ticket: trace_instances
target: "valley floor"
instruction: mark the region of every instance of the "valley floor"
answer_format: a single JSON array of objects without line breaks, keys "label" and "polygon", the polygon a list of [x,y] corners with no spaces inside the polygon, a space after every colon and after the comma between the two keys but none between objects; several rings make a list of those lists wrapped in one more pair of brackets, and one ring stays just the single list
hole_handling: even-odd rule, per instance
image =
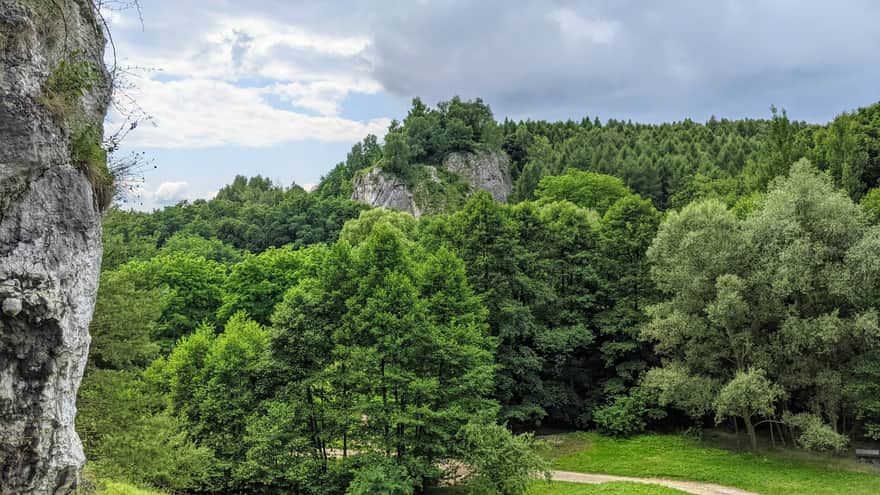
[{"label": "valley floor", "polygon": [[[644,435],[628,439],[613,439],[593,433],[574,433],[545,437],[549,445],[547,456],[552,460],[553,468],[576,473],[600,473],[606,475],[692,481],[733,487],[762,495],[823,495],[827,494],[866,495],[880,493],[880,473],[873,468],[850,459],[825,455],[810,454],[799,450],[783,449],[768,450],[753,454],[735,452],[681,435]],[[584,490],[567,487],[545,491],[541,487],[533,494],[554,493],[590,494],[607,492]],[[665,495],[677,492],[652,486],[639,491],[621,492]]]},{"label": "valley floor", "polygon": [[[763,495],[875,495],[880,493],[880,471],[849,458],[808,453],[799,450],[779,448],[753,454],[738,452],[722,447],[719,441],[698,441],[684,435],[644,435],[626,439],[609,438],[593,433],[580,432],[542,437],[546,444],[545,456],[552,462],[554,481],[550,482],[535,482],[527,495],[678,495],[689,493],[704,495],[745,495],[752,493]],[[141,489],[123,483],[105,482],[96,495],[163,495],[159,492]],[[448,495],[467,492],[448,488],[430,492]]]}]

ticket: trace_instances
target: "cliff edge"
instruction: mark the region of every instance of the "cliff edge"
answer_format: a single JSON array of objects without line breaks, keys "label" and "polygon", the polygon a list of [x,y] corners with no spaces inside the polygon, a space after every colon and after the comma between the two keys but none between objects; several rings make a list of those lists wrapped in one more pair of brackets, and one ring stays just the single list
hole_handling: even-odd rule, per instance
[{"label": "cliff edge", "polygon": [[110,201],[112,182],[100,144],[103,120],[110,97],[109,78],[103,62],[105,39],[91,0],[0,0],[0,310],[0,494],[68,494],[75,488],[85,456],[74,428],[76,395],[87,359],[89,340],[88,328],[94,305],[102,253],[100,220],[102,208]]}]

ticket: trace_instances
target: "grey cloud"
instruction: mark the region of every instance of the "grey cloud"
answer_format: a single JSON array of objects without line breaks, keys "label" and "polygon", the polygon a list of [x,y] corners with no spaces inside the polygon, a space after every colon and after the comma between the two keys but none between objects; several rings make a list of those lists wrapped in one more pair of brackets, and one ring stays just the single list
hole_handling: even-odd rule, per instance
[{"label": "grey cloud", "polygon": [[[462,2],[418,2],[379,19],[373,29],[374,76],[391,92],[405,98],[418,95],[431,102],[457,94],[467,97],[480,96],[492,104],[498,114],[522,117],[575,118],[585,115],[655,121],[690,117],[702,119],[712,114],[720,116],[766,116],[771,103],[787,107],[795,118],[826,120],[841,111],[876,101],[876,81],[880,80],[880,33],[873,25],[880,16],[880,5],[876,2],[713,1],[643,2],[628,1],[512,3],[492,0],[475,4]],[[567,37],[550,13],[559,8],[590,23],[610,23],[617,27],[613,37],[603,44],[595,36]]]},{"label": "grey cloud", "polygon": [[[880,17],[880,2],[873,0],[824,1],[810,0],[651,0],[539,1],[465,0],[394,2],[388,0],[339,2],[272,0],[214,0],[143,0],[146,33],[127,33],[138,45],[181,46],[197,38],[200,27],[221,16],[260,16],[334,36],[366,36],[373,40],[364,56],[331,58],[281,48],[276,55],[309,72],[338,71],[344,66],[353,73],[371,75],[390,93],[405,100],[417,95],[431,103],[457,95],[484,98],[500,116],[547,118],[579,118],[585,115],[650,121],[717,116],[767,116],[770,104],[786,107],[794,118],[817,121],[827,120],[839,112],[877,101],[880,76],[880,31],[874,26]],[[557,11],[571,14],[563,29]],[[584,30],[599,29],[592,35],[576,35]],[[236,44],[240,54],[244,54],[244,44]]]}]

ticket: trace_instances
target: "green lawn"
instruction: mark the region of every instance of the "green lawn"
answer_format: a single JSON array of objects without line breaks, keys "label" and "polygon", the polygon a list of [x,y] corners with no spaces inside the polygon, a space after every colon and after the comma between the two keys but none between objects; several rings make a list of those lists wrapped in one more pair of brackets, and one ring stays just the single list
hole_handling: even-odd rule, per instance
[{"label": "green lawn", "polygon": [[549,483],[541,482],[532,486],[526,495],[683,495],[685,492],[659,486],[622,482],[614,482],[594,485],[554,482]]},{"label": "green lawn", "polygon": [[164,495],[164,493],[152,490],[144,489],[133,486],[126,483],[110,482],[106,482],[104,488],[97,491],[94,495]]},{"label": "green lawn", "polygon": [[[613,482],[596,485],[555,482],[535,482],[529,490],[526,495],[683,495],[687,493],[659,486],[622,482]],[[427,490],[429,495],[467,495],[468,491],[464,488],[435,488]]]},{"label": "green lawn", "polygon": [[[738,453],[707,445],[684,436],[670,435],[645,435],[627,439],[614,439],[591,433],[574,433],[552,439],[549,453],[554,469],[642,477],[656,477],[702,481],[732,486],[766,495],[880,495],[880,472],[870,472],[874,469],[851,460],[784,450],[754,454]],[[665,493],[657,490],[643,493]]]}]

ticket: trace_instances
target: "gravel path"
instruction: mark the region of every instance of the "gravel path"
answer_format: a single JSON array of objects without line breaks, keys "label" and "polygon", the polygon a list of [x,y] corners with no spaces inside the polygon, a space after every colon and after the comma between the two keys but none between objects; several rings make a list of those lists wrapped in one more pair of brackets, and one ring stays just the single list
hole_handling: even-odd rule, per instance
[{"label": "gravel path", "polygon": [[759,495],[756,493],[715,484],[690,481],[684,481],[654,478],[642,478],[571,472],[563,471],[552,471],[552,480],[557,481],[588,484],[600,484],[610,482],[627,482],[662,486],[697,495]]}]

